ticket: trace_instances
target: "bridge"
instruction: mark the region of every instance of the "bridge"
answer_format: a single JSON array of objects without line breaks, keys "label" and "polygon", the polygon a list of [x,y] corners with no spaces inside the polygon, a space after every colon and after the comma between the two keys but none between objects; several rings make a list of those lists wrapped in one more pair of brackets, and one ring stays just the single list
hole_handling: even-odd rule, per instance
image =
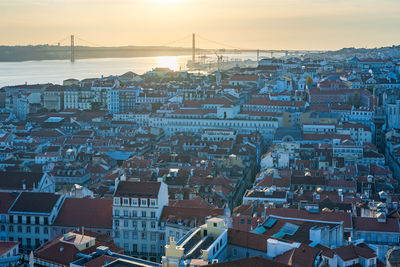
[{"label": "bridge", "polygon": [[[204,58],[204,54],[216,54],[219,62],[223,58],[217,54],[226,52],[229,53],[252,52],[256,53],[257,57],[257,61],[261,58],[261,54],[269,54],[271,58],[277,54],[288,56],[297,56],[312,53],[316,54],[325,52],[327,51],[313,50],[298,50],[256,49],[239,47],[231,45],[210,39],[202,36],[198,34],[193,33],[182,38],[177,39],[170,42],[158,45],[160,47],[166,47],[178,44],[191,39],[191,45],[192,63],[196,63],[196,56],[202,53]],[[74,62],[76,58],[76,52],[79,47],[95,47],[99,48],[106,47],[86,40],[79,37],[75,35],[71,35],[63,38],[55,43],[55,44],[59,46],[66,41],[70,42],[64,46],[69,46],[70,54],[70,61]],[[200,40],[211,44],[219,46],[219,48],[215,49],[203,48],[197,47],[196,40]],[[113,49],[123,49],[120,47],[116,47]],[[125,51],[130,47],[123,47]]]}]

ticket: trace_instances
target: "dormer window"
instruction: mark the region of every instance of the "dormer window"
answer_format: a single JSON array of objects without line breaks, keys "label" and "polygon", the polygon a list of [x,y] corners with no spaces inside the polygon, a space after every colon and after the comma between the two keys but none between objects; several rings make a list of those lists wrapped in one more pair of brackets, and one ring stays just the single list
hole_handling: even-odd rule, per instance
[{"label": "dormer window", "polygon": [[150,199],[150,207],[156,207],[157,206],[157,202],[156,199]]},{"label": "dormer window", "polygon": [[114,205],[120,205],[120,198],[115,197],[114,200]]},{"label": "dormer window", "polygon": [[141,199],[141,206],[147,206],[147,199]]},{"label": "dormer window", "polygon": [[132,198],[132,206],[138,206],[138,199],[136,198]]},{"label": "dormer window", "polygon": [[123,204],[124,206],[128,206],[129,204],[129,198],[123,198]]}]

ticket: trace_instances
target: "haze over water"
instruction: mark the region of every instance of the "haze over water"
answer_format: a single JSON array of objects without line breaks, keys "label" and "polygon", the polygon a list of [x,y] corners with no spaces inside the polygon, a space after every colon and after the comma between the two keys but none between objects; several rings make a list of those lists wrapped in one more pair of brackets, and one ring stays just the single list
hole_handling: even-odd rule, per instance
[{"label": "haze over water", "polygon": [[[71,78],[79,79],[90,78],[98,78],[102,75],[106,76],[113,75],[121,75],[129,71],[132,71],[138,74],[142,74],[157,67],[166,67],[176,71],[186,69],[186,63],[192,56],[162,56],[160,57],[144,57],[122,58],[81,59],[77,60],[73,63],[67,60],[53,60],[35,61],[13,62],[0,62],[0,87],[10,85],[24,84],[26,81],[28,84],[49,83],[62,84],[63,80]],[[249,59],[256,60],[256,53],[229,54],[227,59]],[[215,61],[215,55],[209,55],[208,59]]]}]

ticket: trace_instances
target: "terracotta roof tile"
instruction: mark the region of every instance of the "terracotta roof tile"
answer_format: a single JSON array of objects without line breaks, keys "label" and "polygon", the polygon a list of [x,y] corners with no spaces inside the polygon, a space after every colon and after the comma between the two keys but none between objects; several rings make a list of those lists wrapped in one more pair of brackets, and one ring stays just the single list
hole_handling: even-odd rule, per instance
[{"label": "terracotta roof tile", "polygon": [[57,203],[62,196],[56,194],[50,193],[28,192],[22,192],[17,199],[13,205],[8,212],[20,212],[25,213],[23,212],[36,213],[50,213]]},{"label": "terracotta roof tile", "polygon": [[79,227],[83,226],[89,228],[97,228],[112,229],[112,199],[91,199],[85,198],[81,199],[77,198],[67,198],[64,202],[62,207],[59,212],[57,217],[53,225],[60,226]]},{"label": "terracotta roof tile", "polygon": [[288,266],[288,265],[271,260],[263,258],[260,256],[256,256],[248,258],[240,259],[229,261],[214,264],[210,264],[206,266],[213,267],[241,267],[245,266],[252,267],[283,267]]}]

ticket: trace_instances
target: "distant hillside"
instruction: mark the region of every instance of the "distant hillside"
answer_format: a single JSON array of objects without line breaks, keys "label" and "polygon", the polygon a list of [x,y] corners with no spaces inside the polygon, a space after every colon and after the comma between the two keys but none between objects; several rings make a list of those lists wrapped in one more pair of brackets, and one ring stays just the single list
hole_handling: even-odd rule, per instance
[{"label": "distant hillside", "polygon": [[[76,46],[75,49],[75,59],[96,58],[106,58],[129,57],[167,56],[187,55],[191,54],[191,48],[171,47],[138,46],[112,47],[98,47]],[[17,61],[40,60],[63,60],[70,59],[70,46],[60,46],[38,45],[36,46],[0,46],[0,61]]]},{"label": "distant hillside", "polygon": [[324,53],[327,56],[339,55],[346,56],[359,56],[363,57],[367,56],[374,57],[399,57],[400,55],[400,45],[394,45],[392,46],[383,47],[377,48],[356,48],[352,47],[348,48],[343,48],[339,50],[333,51],[328,51]]}]

